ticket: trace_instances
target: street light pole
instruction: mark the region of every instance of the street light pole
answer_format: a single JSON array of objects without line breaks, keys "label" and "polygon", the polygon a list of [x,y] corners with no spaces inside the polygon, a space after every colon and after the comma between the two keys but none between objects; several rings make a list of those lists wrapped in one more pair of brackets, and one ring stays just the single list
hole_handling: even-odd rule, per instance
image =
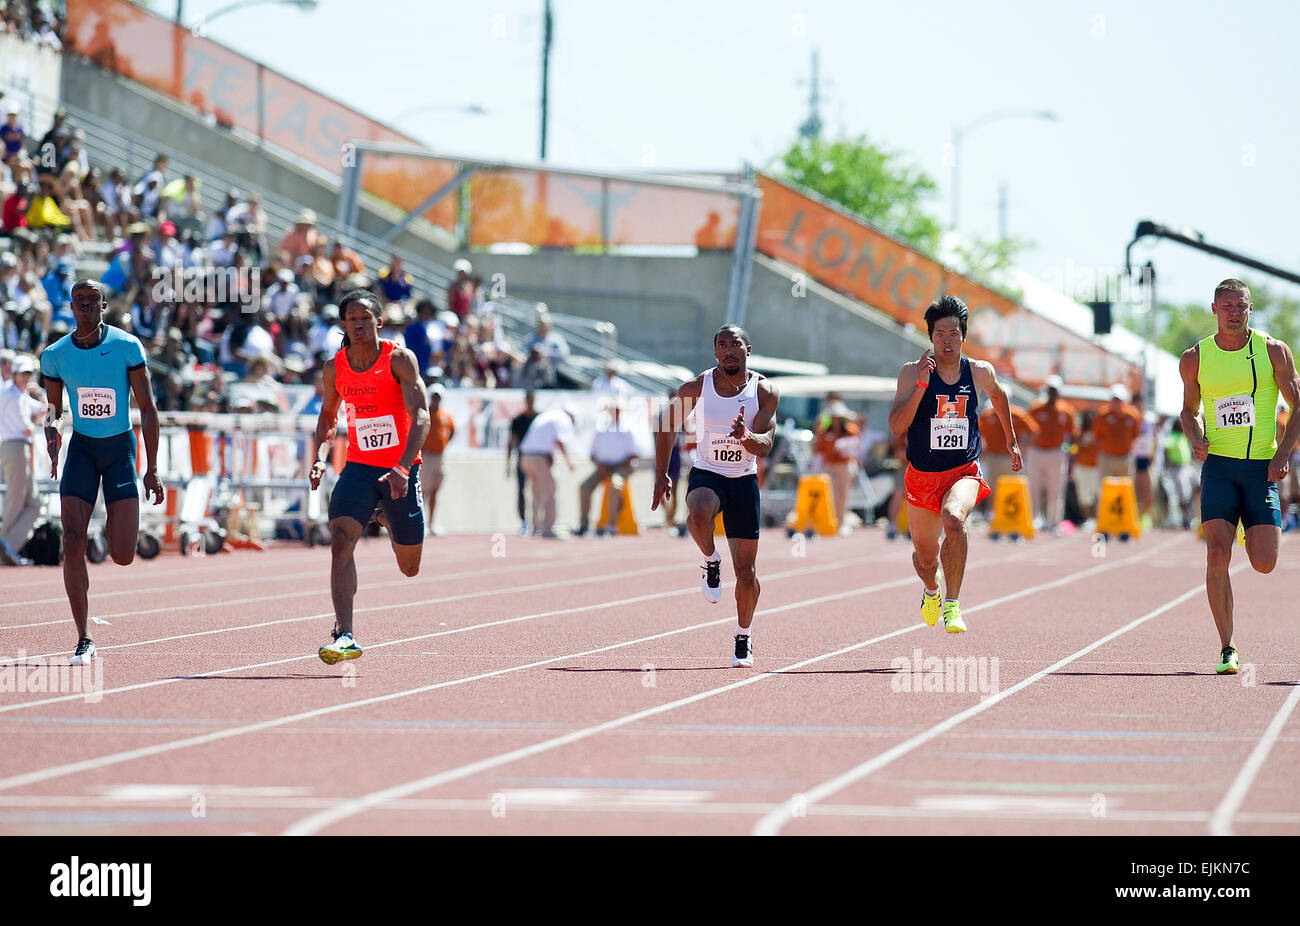
[{"label": "street light pole", "polygon": [[1055,112],[1048,110],[1033,110],[1018,108],[1010,108],[993,111],[980,116],[963,127],[954,125],[952,132],[953,159],[952,164],[952,228],[956,231],[959,227],[960,197],[960,167],[961,145],[965,136],[980,128],[998,121],[1014,118],[1022,118],[1046,121],[1056,121],[1060,118]]}]

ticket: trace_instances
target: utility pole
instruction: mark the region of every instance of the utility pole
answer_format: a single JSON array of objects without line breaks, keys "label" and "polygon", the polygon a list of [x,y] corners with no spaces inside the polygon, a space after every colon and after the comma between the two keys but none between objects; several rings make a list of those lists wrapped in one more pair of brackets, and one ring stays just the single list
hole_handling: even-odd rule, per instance
[{"label": "utility pole", "polygon": [[998,232],[1000,241],[1006,241],[1007,235],[1008,183],[1004,180],[999,182],[998,201]]},{"label": "utility pole", "polygon": [[547,155],[547,140],[549,97],[549,61],[552,42],[553,25],[550,0],[544,0],[542,68],[541,121],[540,160],[545,160]]},{"label": "utility pole", "polygon": [[811,72],[809,102],[809,115],[805,122],[799,127],[799,133],[802,137],[816,140],[820,138],[823,124],[820,114],[820,105],[821,101],[820,86],[819,49],[814,48],[811,53]]}]

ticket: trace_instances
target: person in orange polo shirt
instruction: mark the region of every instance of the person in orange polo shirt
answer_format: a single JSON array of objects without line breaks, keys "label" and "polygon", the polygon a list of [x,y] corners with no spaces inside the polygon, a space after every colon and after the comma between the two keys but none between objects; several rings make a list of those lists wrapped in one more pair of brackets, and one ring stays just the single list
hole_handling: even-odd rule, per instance
[{"label": "person in orange polo shirt", "polygon": [[842,536],[851,533],[851,529],[845,523],[848,496],[856,470],[860,429],[849,409],[842,402],[836,401],[829,405],[823,415],[831,420],[825,428],[819,425],[814,442],[814,453],[820,460],[824,470],[830,477],[836,520]]},{"label": "person in orange polo shirt", "polygon": [[1083,413],[1080,424],[1080,433],[1075,448],[1073,464],[1073,480],[1080,510],[1085,521],[1095,518],[1101,478],[1098,468],[1099,448],[1093,426],[1097,412],[1090,410]]},{"label": "person in orange polo shirt", "polygon": [[[986,475],[986,479],[995,489],[998,478],[1003,475],[1011,475],[1013,471],[1011,454],[1004,433],[993,406],[989,402],[979,416],[979,427],[983,448],[981,463]],[[1024,410],[1012,405],[1010,409],[1016,435],[1027,438],[1031,443],[1039,431],[1038,423]]]},{"label": "person in orange polo shirt", "polygon": [[1141,431],[1142,415],[1129,401],[1130,393],[1123,384],[1116,383],[1111,386],[1111,399],[1099,408],[1093,424],[1093,430],[1099,449],[1098,465],[1100,477],[1130,477],[1134,476],[1132,456],[1133,446]]},{"label": "person in orange polo shirt", "polygon": [[443,454],[455,431],[454,422],[450,414],[441,408],[441,401],[446,391],[442,384],[436,382],[429,390],[430,427],[422,449],[426,470],[423,481],[424,499],[427,513],[428,534],[439,536],[442,532],[433,525],[437,494],[443,479]]},{"label": "person in orange polo shirt", "polygon": [[[1029,407],[1028,414],[1038,424],[1038,432],[1029,446],[1026,467],[1030,482],[1031,500],[1033,507],[1042,513],[1044,531],[1057,530],[1064,516],[1064,489],[1068,460],[1064,447],[1076,439],[1075,410],[1059,396],[1064,383],[1058,375],[1050,375],[1045,381],[1047,397]],[[1037,508],[1041,497],[1043,507]]]}]

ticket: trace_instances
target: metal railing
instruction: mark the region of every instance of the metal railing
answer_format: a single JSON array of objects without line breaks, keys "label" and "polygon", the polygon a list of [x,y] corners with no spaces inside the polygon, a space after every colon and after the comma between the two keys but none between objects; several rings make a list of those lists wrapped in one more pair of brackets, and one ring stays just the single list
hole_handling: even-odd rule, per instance
[{"label": "metal railing", "polygon": [[[226,193],[231,189],[259,194],[266,215],[268,247],[291,229],[303,207],[275,193],[158,141],[126,133],[116,124],[82,108],[64,104],[72,120],[86,132],[86,147],[95,166],[122,166],[130,182],[148,168],[157,153],[169,157],[171,171],[193,175],[199,182],[200,205],[209,213],[224,206]],[[680,368],[664,365],[651,356],[618,344],[616,328],[612,323],[551,312],[553,327],[565,337],[572,355],[556,372],[580,386],[599,376],[608,360],[617,358],[624,370],[622,377],[636,390],[658,395],[680,384]],[[316,226],[333,240],[343,239],[362,258],[374,278],[393,256],[401,257],[418,293],[433,300],[439,308],[446,309],[446,290],[457,274],[424,256],[391,244],[359,230],[343,228],[334,218],[318,214]],[[508,297],[497,301],[506,335],[521,346],[536,324],[536,303]]]}]

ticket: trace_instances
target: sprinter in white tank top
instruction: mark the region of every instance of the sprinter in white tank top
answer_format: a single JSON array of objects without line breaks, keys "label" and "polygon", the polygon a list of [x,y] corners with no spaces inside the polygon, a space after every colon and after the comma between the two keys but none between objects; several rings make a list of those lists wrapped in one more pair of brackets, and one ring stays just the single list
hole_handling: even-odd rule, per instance
[{"label": "sprinter in white tank top", "polygon": [[734,636],[733,666],[753,667],[751,623],[760,591],[755,568],[759,531],[757,458],[771,452],[775,434],[775,418],[779,397],[767,379],[747,369],[751,341],[742,327],[727,324],[714,335],[714,353],[719,364],[681,387],[662,418],[656,441],[656,478],[651,510],[655,510],[672,489],[667,470],[673,443],[686,418],[694,413],[698,444],[686,499],[688,511],[687,527],[705,557],[702,593],[711,604],[720,602],[720,556],[714,541],[714,521],[721,512],[736,575],[737,624]]}]

